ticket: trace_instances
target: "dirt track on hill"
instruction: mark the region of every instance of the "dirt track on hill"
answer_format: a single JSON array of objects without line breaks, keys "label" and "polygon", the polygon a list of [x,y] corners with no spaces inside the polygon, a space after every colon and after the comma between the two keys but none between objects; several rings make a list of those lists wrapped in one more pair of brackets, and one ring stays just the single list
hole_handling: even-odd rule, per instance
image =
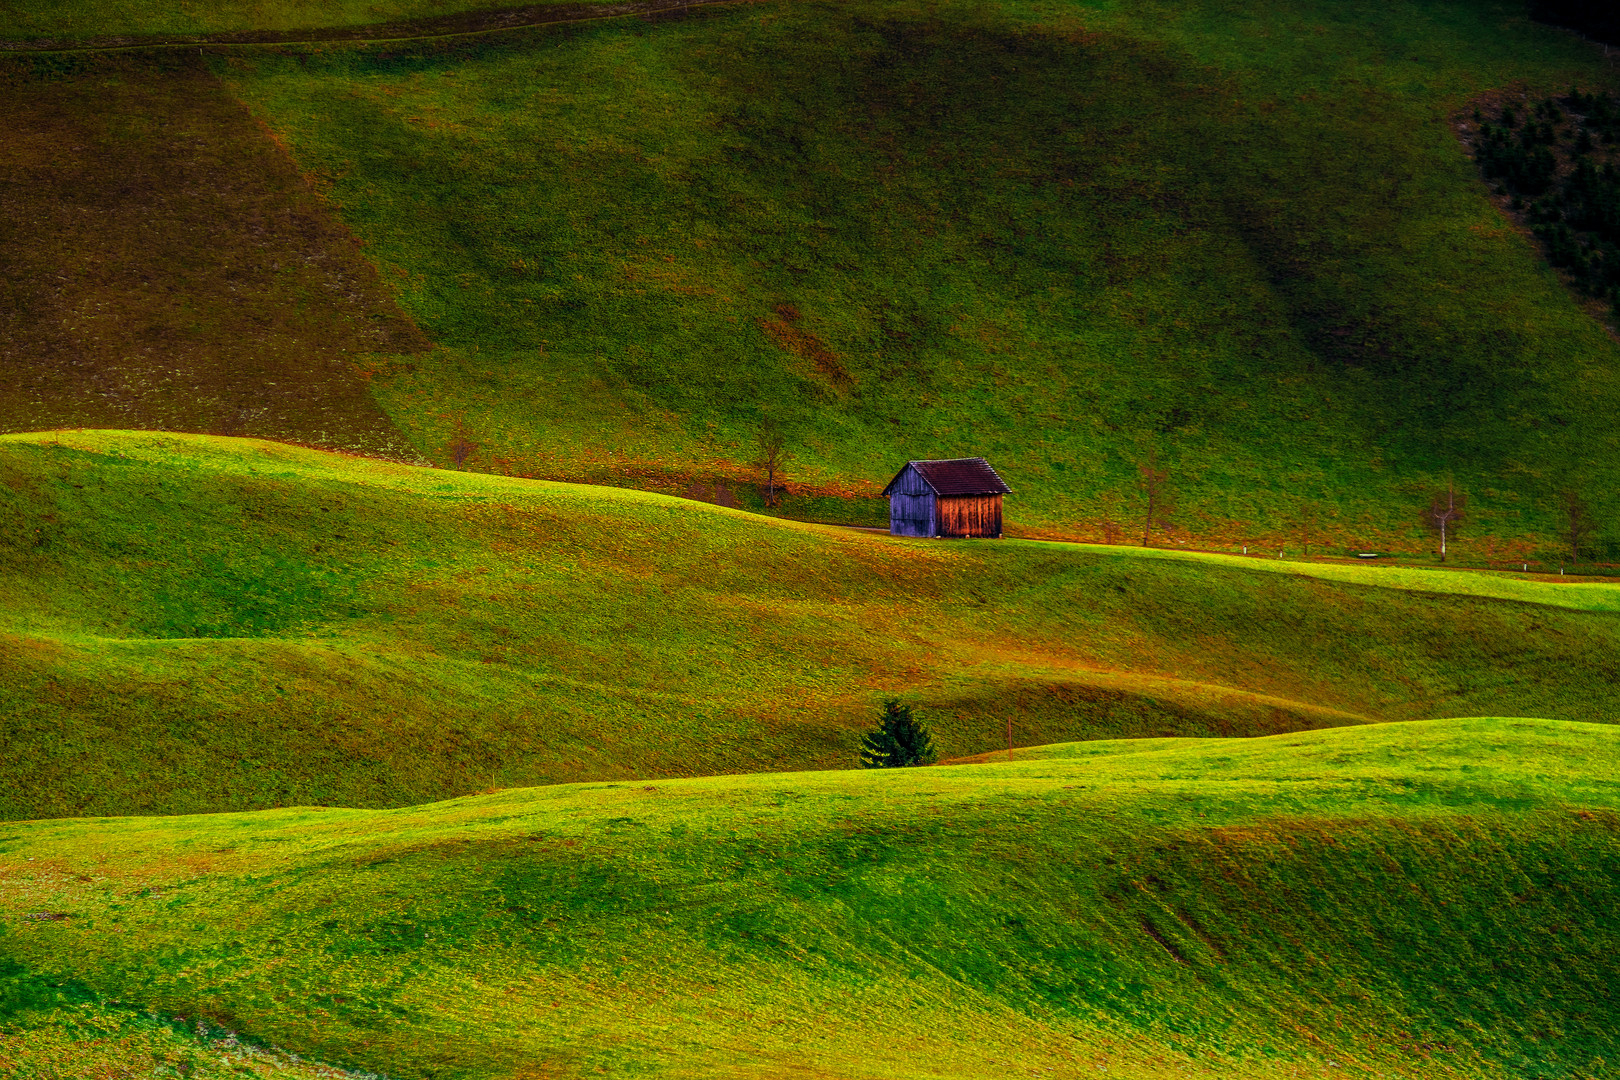
[{"label": "dirt track on hill", "polygon": [[194,35],[122,36],[77,40],[58,38],[23,40],[0,40],[0,53],[88,52],[232,45],[289,45],[352,42],[408,41],[498,32],[552,24],[587,21],[637,15],[665,15],[690,9],[753,2],[746,0],[637,0],[625,3],[537,5],[398,22],[288,31],[244,31]]}]

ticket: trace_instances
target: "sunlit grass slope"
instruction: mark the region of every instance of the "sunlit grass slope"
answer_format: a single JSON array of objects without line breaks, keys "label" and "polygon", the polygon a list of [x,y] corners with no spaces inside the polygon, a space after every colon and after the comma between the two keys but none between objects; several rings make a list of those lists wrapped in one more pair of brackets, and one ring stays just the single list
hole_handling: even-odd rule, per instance
[{"label": "sunlit grass slope", "polygon": [[80,985],[45,981],[8,962],[0,964],[0,1075],[19,1080],[110,1080],[131,1077],[183,1077],[187,1080],[363,1080],[371,1079],[242,1041],[223,1028],[165,1016],[157,1016],[106,1003]]},{"label": "sunlit grass slope", "polygon": [[[1454,478],[1472,498],[1459,558],[1554,556],[1557,492],[1584,489],[1606,526],[1588,554],[1620,552],[1617,347],[1491,204],[1449,124],[1475,93],[1514,84],[1538,93],[1617,84],[1596,48],[1530,19],[1518,0],[1081,2],[851,3],[744,4],[651,23],[631,20],[411,45],[215,50],[206,61],[284,143],[435,343],[432,356],[363,362],[381,404],[421,455],[474,468],[674,490],[719,480],[752,501],[753,439],[765,415],[785,425],[794,457],[789,515],[872,521],[882,507],[864,498],[907,457],[987,453],[1014,485],[1013,525],[1091,539],[1131,530],[1138,462],[1155,453],[1180,491],[1175,533],[1229,543],[1424,548],[1416,520],[1434,486]],[[7,0],[0,19],[20,32],[74,35],[264,30],[456,15],[462,2],[122,4]],[[100,62],[41,55],[7,62],[21,98],[57,102],[75,131],[104,121]],[[107,423],[103,401],[130,388],[97,366],[46,364],[52,379],[78,383],[12,429]],[[57,265],[61,231],[26,213],[5,237],[21,265]],[[127,310],[217,300],[212,284],[169,293],[161,272]],[[29,159],[67,190],[83,188],[56,138]],[[293,325],[311,313],[273,289],[255,302],[266,325]],[[273,435],[201,408],[161,426]],[[241,336],[185,325],[204,357],[242,347]],[[226,266],[265,266],[246,233],[216,253]],[[49,332],[112,347],[78,319],[36,319]],[[176,409],[187,401],[188,372],[156,372]],[[164,206],[110,191],[140,221],[160,220]],[[22,275],[30,305],[56,288],[52,275]],[[83,159],[113,175],[119,157],[94,147]],[[91,259],[64,294],[97,278]],[[374,425],[374,402],[348,403]]]},{"label": "sunlit grass slope", "polygon": [[[378,386],[382,402],[424,455],[474,468],[679,489],[692,479],[748,480],[759,418],[772,415],[789,430],[794,479],[820,492],[874,491],[907,458],[982,452],[1010,478],[1012,522],[1096,538],[1135,519],[1137,464],[1155,452],[1181,493],[1176,530],[1214,540],[1423,547],[1417,521],[1432,487],[1451,475],[1473,498],[1463,557],[1552,549],[1555,492],[1582,487],[1616,521],[1620,351],[1492,205],[1449,125],[1471,94],[1512,83],[1548,90],[1613,81],[1597,50],[1570,34],[1530,22],[1519,3],[1467,0],[1070,3],[854,3],[759,4],[652,24],[630,21],[469,42],[222,54],[216,69],[313,174],[439,350]],[[805,506],[789,513],[871,515],[870,504]]]},{"label": "sunlit grass slope", "polygon": [[39,1004],[9,1018],[21,1041],[59,1037],[51,987],[217,1024],[319,1060],[403,1077],[738,1076],[932,1077],[1083,1076],[1612,1077],[1620,1055],[1620,787],[1620,727],[1532,720],[1461,720],[1339,729],[1253,740],[1174,740],[1057,747],[1036,761],[877,773],[839,772],[530,788],[397,811],[290,809],[246,815],[12,823],[0,842],[0,954]]},{"label": "sunlit grass slope", "polygon": [[[487,789],[558,781],[847,766],[884,696],[915,702],[949,757],[1003,746],[1008,719],[1018,743],[1146,735],[1245,735],[1364,722],[1502,711],[1599,722],[1619,718],[1617,588],[1418,571],[1257,564],[1016,541],[930,542],[792,523],[648,493],[545,483],[382,463],[249,440],[73,431],[0,439],[0,817],[243,809],[306,803],[393,807]],[[1469,594],[1492,582],[1511,600]]]}]

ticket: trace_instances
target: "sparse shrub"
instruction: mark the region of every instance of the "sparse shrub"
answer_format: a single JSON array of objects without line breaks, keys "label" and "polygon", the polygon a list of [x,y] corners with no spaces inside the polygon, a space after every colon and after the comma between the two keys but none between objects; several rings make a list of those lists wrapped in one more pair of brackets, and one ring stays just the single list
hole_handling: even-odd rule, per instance
[{"label": "sparse shrub", "polygon": [[863,768],[880,768],[903,767],[932,764],[938,759],[929,728],[914,718],[911,707],[891,699],[884,702],[884,710],[877,726],[863,737],[860,761]]},{"label": "sparse shrub", "polygon": [[1151,546],[1151,535],[1155,526],[1167,530],[1170,526],[1169,518],[1174,509],[1174,498],[1168,470],[1159,466],[1156,452],[1150,451],[1148,460],[1138,465],[1139,481],[1144,503],[1143,533],[1142,546]]},{"label": "sparse shrub", "polygon": [[448,446],[449,455],[456,468],[460,469],[465,467],[467,461],[478,449],[478,444],[471,440],[467,432],[463,421],[458,418],[455,433]]}]

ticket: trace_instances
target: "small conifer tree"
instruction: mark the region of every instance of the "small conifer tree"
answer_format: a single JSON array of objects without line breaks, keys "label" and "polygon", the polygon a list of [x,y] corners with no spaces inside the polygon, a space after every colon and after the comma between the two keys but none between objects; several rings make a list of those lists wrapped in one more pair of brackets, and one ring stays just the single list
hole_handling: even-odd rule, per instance
[{"label": "small conifer tree", "polygon": [[877,727],[863,737],[860,760],[863,768],[887,768],[933,764],[938,758],[930,733],[925,725],[913,717],[911,705],[903,705],[892,699],[884,702],[884,710]]}]

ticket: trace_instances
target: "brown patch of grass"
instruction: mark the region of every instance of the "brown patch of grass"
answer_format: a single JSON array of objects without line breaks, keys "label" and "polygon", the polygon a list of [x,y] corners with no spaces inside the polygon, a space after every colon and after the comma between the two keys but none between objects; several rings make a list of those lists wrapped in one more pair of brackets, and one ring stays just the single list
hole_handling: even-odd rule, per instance
[{"label": "brown patch of grass", "polygon": [[350,234],[327,214],[304,177],[195,56],[84,58],[62,70],[18,59],[0,70],[0,282],[0,431],[87,427],[159,429],[276,437],[331,448],[412,457],[406,443],[373,399],[361,361],[381,355],[423,351],[427,340],[396,308]]},{"label": "brown patch of grass", "polygon": [[726,507],[736,508],[738,504],[735,495],[730,487],[719,482],[709,483],[700,480],[691,483],[681,495],[690,500],[707,502]]},{"label": "brown patch of grass", "polygon": [[673,257],[666,256],[664,264],[648,260],[637,263],[626,262],[623,267],[625,280],[634,285],[646,285],[663,291],[690,296],[714,296],[717,292],[714,288],[695,277],[693,272],[674,263]]},{"label": "brown patch of grass", "polygon": [[844,392],[854,386],[854,380],[837,357],[817,336],[797,325],[803,317],[793,305],[783,303],[775,308],[776,319],[760,319],[757,324],[782,349],[812,364],[817,372],[837,391]]}]

